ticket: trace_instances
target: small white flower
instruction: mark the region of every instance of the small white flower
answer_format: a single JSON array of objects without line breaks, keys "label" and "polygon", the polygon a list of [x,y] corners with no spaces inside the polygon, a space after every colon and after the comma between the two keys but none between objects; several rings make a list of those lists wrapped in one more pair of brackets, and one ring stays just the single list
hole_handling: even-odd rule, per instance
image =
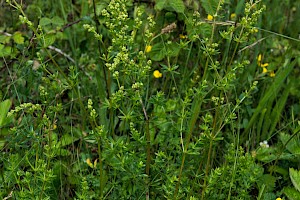
[{"label": "small white flower", "polygon": [[269,145],[267,141],[265,139],[264,141],[259,143],[261,147],[265,148],[269,148]]}]

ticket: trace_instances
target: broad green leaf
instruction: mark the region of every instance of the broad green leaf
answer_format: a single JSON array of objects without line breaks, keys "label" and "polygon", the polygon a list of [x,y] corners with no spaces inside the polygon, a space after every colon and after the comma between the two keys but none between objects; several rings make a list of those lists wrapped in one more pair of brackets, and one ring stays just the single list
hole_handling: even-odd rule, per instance
[{"label": "broad green leaf", "polygon": [[295,137],[291,139],[290,140],[291,136],[291,135],[281,132],[279,135],[279,139],[280,139],[283,145],[285,145],[287,142],[286,148],[289,152],[293,154],[300,155],[300,143],[299,139]]},{"label": "broad green leaf", "polygon": [[161,61],[166,55],[166,51],[164,46],[163,43],[158,43],[154,45],[153,46],[150,53],[149,53],[151,60],[156,61]]},{"label": "broad green leaf", "polygon": [[172,43],[167,46],[168,50],[167,48],[168,55],[172,57],[173,55],[173,57],[178,55],[180,51],[180,47],[179,44],[175,43]]},{"label": "broad green leaf", "polygon": [[9,46],[5,46],[1,44],[0,45],[0,57],[5,57],[11,55],[12,51],[12,48]]},{"label": "broad green leaf", "polygon": [[201,3],[201,5],[205,10],[207,14],[214,15],[217,11],[218,5],[220,0],[201,0],[202,5]]},{"label": "broad green leaf", "polygon": [[[102,10],[106,8],[107,8],[107,7],[109,3],[109,1],[105,0],[101,0],[100,2],[96,3],[96,11],[97,15],[101,15]],[[88,15],[88,9],[87,12],[86,13],[83,9],[82,16],[84,16]],[[88,8],[88,4],[87,7]]]},{"label": "broad green leaf", "polygon": [[290,168],[289,171],[291,180],[296,190],[297,189],[299,193],[300,191],[300,171],[296,170],[292,168]]},{"label": "broad green leaf", "polygon": [[1,44],[5,44],[9,43],[10,39],[10,36],[4,35],[0,35],[0,42]]},{"label": "broad green leaf", "polygon": [[39,25],[44,26],[48,25],[52,23],[52,20],[46,17],[44,17],[40,19]]},{"label": "broad green leaf", "polygon": [[174,11],[178,13],[183,13],[185,8],[185,6],[182,0],[157,0],[156,2],[155,9],[157,10],[161,10],[166,9],[164,10]]},{"label": "broad green leaf", "polygon": [[259,188],[260,188],[264,187],[264,191],[266,192],[270,192],[274,190],[276,181],[276,177],[273,176],[269,174],[265,174],[259,179],[258,184]]},{"label": "broad green leaf", "polygon": [[71,144],[79,139],[74,136],[72,136],[68,134],[64,134],[61,139],[58,143],[61,147],[63,147],[67,145]]},{"label": "broad green leaf", "polygon": [[52,23],[55,25],[60,26],[64,25],[64,20],[61,18],[57,16],[56,16],[52,18]]},{"label": "broad green leaf", "polygon": [[169,3],[170,7],[171,7],[178,13],[184,13],[185,6],[182,0],[170,0]]},{"label": "broad green leaf", "polygon": [[287,196],[289,200],[299,200],[300,198],[300,193],[295,189],[290,187],[286,187],[283,189],[283,193]]},{"label": "broad green leaf", "polygon": [[49,34],[45,35],[45,36],[42,40],[43,44],[42,45],[43,47],[47,47],[51,45],[55,42],[56,38],[56,35],[53,33]]},{"label": "broad green leaf", "polygon": [[160,10],[164,9],[167,5],[168,7],[168,0],[157,0],[155,5],[155,9]]},{"label": "broad green leaf", "polygon": [[287,168],[279,166],[280,165],[274,165],[276,166],[272,166],[272,171],[276,173],[281,174],[284,178],[289,176],[289,173]]},{"label": "broad green leaf", "polygon": [[[276,199],[277,196],[273,193],[272,192],[268,192],[263,194],[263,198],[261,199],[266,200],[272,200]],[[259,199],[258,197],[257,199]]]},{"label": "broad green leaf", "polygon": [[256,159],[263,162],[268,163],[273,161],[277,158],[275,153],[277,149],[275,148],[269,147],[271,148],[259,148],[256,153]]},{"label": "broad green leaf", "polygon": [[209,38],[211,35],[212,31],[212,27],[211,25],[206,23],[202,23],[202,24],[196,27],[191,24],[192,23],[187,23],[187,27],[186,29],[188,34],[188,38],[193,38],[194,35],[200,35],[205,38]]},{"label": "broad green leaf", "polygon": [[8,99],[0,103],[0,127],[4,125],[5,124],[5,120],[8,118],[6,116],[11,106],[11,101]]},{"label": "broad green leaf", "polygon": [[24,42],[24,37],[23,37],[21,32],[15,32],[12,38],[13,38],[14,42],[18,44],[23,44]]}]

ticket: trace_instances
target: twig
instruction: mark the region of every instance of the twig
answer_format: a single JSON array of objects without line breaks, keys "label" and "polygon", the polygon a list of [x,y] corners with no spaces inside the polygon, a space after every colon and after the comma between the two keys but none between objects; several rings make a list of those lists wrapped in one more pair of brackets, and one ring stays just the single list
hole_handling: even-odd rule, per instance
[{"label": "twig", "polygon": [[249,48],[251,48],[262,41],[266,39],[268,37],[266,37],[259,39],[259,40],[252,44],[247,46],[242,49],[237,52],[240,53],[245,50]]},{"label": "twig", "polygon": [[6,200],[12,197],[12,195],[13,191],[11,191],[7,197],[3,198],[3,200]]},{"label": "twig", "polygon": [[74,58],[73,60],[69,55],[68,55],[61,50],[53,46],[48,46],[48,49],[52,50],[62,55],[68,59],[75,64]]}]

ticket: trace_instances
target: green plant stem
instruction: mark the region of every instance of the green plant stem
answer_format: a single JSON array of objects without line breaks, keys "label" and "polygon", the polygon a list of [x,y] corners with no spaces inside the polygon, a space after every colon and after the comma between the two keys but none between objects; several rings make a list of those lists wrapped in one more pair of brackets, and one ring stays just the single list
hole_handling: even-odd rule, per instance
[{"label": "green plant stem", "polygon": [[[106,85],[107,96],[108,100],[111,95],[110,92],[110,81],[111,83],[110,79],[110,75],[109,70],[107,75],[106,72],[104,65],[102,65],[102,70],[104,78]],[[96,30],[98,34],[99,32],[99,22],[97,18],[96,11],[96,7],[95,0],[93,0],[93,6],[94,16],[94,20],[96,24]],[[101,53],[100,42],[101,41],[97,40],[97,44],[98,48],[99,56],[101,56]]]},{"label": "green plant stem", "polygon": [[149,186],[150,180],[150,172],[151,156],[151,148],[150,139],[149,124],[149,120],[147,120],[146,123],[146,130],[147,146],[147,152],[146,169],[147,180],[146,182],[147,188],[146,199],[149,199],[150,191],[150,184]]},{"label": "green plant stem", "polygon": [[43,195],[45,186],[45,179],[44,181],[45,177],[45,172],[43,172],[43,176],[44,176],[42,188],[40,192],[40,196],[39,199],[42,200],[43,198],[42,199]]},{"label": "green plant stem", "polygon": [[184,166],[185,160],[185,159],[190,141],[192,134],[201,109],[202,101],[202,100],[204,97],[197,96],[193,102],[194,107],[194,111],[192,115],[190,123],[188,127],[188,133],[186,137],[185,147],[183,150],[182,160],[179,174],[178,179],[178,181],[175,188],[174,197],[175,200],[177,199],[177,196],[181,179],[182,174]]},{"label": "green plant stem", "polygon": [[111,134],[114,139],[115,137],[115,132],[114,127],[115,129],[114,124],[114,112],[112,108],[111,108],[109,112],[110,126]]},{"label": "green plant stem", "polygon": [[149,191],[150,193],[149,184],[150,174],[151,156],[151,138],[149,130],[149,118],[144,105],[142,100],[140,96],[140,103],[141,103],[144,115],[146,121],[145,128],[147,144],[146,149],[146,156],[147,154],[146,161],[146,171],[147,179],[146,184],[147,186],[146,199],[149,199]]},{"label": "green plant stem", "polygon": [[103,173],[103,163],[102,158],[101,143],[101,137],[98,141],[98,153],[99,165],[100,185],[100,199],[103,199],[104,184]]},{"label": "green plant stem", "polygon": [[201,197],[202,200],[204,200],[205,191],[208,177],[209,173],[210,165],[210,160],[212,151],[213,143],[213,138],[211,138],[210,142],[208,155],[207,160],[206,166],[205,169],[205,176],[203,186]]},{"label": "green plant stem", "polygon": [[[227,68],[228,69],[231,65],[235,56],[237,50],[239,45],[239,42],[237,42],[234,49],[231,59]],[[239,35],[239,40],[241,38],[244,31],[244,27],[243,25]]]},{"label": "green plant stem", "polygon": [[150,139],[149,124],[149,120],[146,121],[146,127],[145,125],[146,130],[147,146],[147,153],[146,168],[146,173],[149,177],[150,174],[150,170],[151,156],[151,148]]}]

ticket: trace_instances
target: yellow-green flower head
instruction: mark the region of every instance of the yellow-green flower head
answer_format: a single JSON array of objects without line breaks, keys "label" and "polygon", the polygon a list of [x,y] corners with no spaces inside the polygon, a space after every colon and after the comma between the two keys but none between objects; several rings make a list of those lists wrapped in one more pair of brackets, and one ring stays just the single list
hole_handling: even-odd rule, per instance
[{"label": "yellow-green flower head", "polygon": [[207,19],[208,21],[212,21],[213,20],[213,16],[209,14],[208,13]]},{"label": "yellow-green flower head", "polygon": [[276,200],[282,200],[282,198],[278,197],[280,198],[276,198]]},{"label": "yellow-green flower head", "polygon": [[145,52],[148,53],[152,50],[152,46],[151,45],[147,45],[145,49]]},{"label": "yellow-green flower head", "polygon": [[162,72],[161,74],[159,70],[155,70],[153,73],[153,76],[156,78],[161,78],[162,76]]}]

